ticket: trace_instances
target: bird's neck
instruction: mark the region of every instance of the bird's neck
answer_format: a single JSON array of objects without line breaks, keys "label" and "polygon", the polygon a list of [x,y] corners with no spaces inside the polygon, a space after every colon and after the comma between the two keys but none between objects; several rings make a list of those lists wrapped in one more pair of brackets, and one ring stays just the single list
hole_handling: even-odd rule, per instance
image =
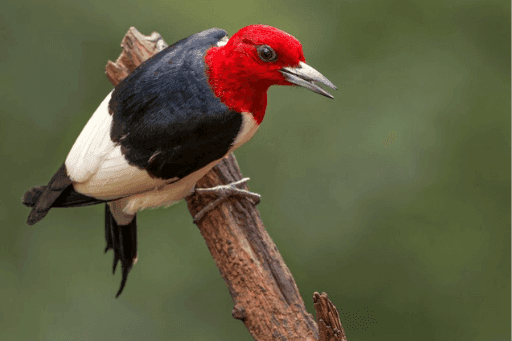
[{"label": "bird's neck", "polygon": [[267,90],[271,84],[252,79],[248,76],[243,64],[243,60],[238,60],[225,49],[217,47],[213,47],[206,51],[205,60],[207,68],[208,81],[215,95],[229,108],[238,112],[250,112],[259,125],[263,120],[267,103]]}]

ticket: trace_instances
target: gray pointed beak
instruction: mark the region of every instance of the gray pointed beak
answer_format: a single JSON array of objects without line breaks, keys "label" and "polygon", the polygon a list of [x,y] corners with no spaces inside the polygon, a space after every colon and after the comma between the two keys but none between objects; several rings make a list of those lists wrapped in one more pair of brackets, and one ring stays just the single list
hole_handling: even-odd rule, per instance
[{"label": "gray pointed beak", "polygon": [[312,91],[322,95],[330,98],[334,98],[330,93],[324,90],[315,83],[316,82],[323,84],[332,88],[337,89],[335,85],[331,82],[319,72],[310,66],[303,62],[299,62],[299,66],[295,67],[284,67],[279,70],[284,76],[286,80],[290,82],[306,88]]}]

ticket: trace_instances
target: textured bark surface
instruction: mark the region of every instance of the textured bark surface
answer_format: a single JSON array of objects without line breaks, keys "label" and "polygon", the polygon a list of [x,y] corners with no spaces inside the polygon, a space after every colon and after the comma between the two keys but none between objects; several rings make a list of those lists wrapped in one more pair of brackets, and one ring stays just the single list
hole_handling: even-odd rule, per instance
[{"label": "textured bark surface", "polygon": [[338,310],[329,299],[327,293],[323,292],[320,296],[316,291],[313,296],[314,305],[317,317],[319,333],[319,341],[348,341],[341,323]]},{"label": "textured bark surface", "polygon": [[122,52],[115,62],[109,61],[106,66],[106,75],[112,84],[115,86],[133,71],[137,66],[150,57],[168,46],[159,33],[154,32],[149,36],[142,35],[135,27],[131,27],[121,42]]},{"label": "textured bark surface", "polygon": [[[294,280],[275,245],[266,231],[258,211],[249,199],[237,197],[229,197],[198,221],[197,225],[231,294],[234,304],[231,316],[243,322],[255,340],[298,340],[347,341],[337,311],[325,294],[315,293],[314,300],[320,329],[306,309]],[[143,61],[168,46],[156,32],[147,38],[132,27],[122,41],[123,52],[115,63],[109,61],[106,67],[106,75],[115,86]],[[240,180],[242,176],[233,154],[226,157],[197,183],[197,188],[207,188]],[[195,216],[206,205],[216,199],[216,196],[194,194],[186,199],[191,215]],[[245,184],[239,188],[248,189]]]},{"label": "textured bark surface", "polygon": [[[231,197],[197,223],[201,233],[228,287],[234,303],[233,317],[241,320],[256,340],[318,340],[317,327],[311,315],[307,312],[294,280],[275,245],[263,226],[259,213],[247,198]],[[206,188],[241,180],[240,171],[233,155],[230,155],[199,181],[197,186]],[[212,196],[195,195],[186,200],[190,211],[193,216],[209,202],[216,198]]]}]

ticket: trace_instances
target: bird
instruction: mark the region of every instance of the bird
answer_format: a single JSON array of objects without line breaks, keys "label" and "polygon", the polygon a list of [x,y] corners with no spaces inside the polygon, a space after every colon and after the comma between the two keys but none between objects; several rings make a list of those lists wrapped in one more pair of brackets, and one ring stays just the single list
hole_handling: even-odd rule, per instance
[{"label": "bird", "polygon": [[[251,139],[257,131],[264,118],[267,104],[267,90],[271,85],[300,86],[329,98],[334,97],[316,83],[336,89],[333,83],[306,63],[301,43],[293,35],[271,26],[259,24],[243,27],[230,37],[224,29],[213,28],[192,35],[169,46],[142,63],[107,95],[82,130],[63,163],[46,185],[33,187],[23,195],[22,204],[32,208],[26,223],[32,225],[43,219],[52,207],[77,207],[100,204],[105,204],[105,253],[112,249],[114,254],[113,273],[121,262],[122,280],[115,298],[120,295],[126,284],[128,274],[137,260],[137,212],[143,209],[172,205],[195,192],[195,183],[223,158]],[[247,179],[211,190],[220,196],[237,191],[257,201],[259,195],[235,187]],[[208,212],[199,212],[201,217]]]}]

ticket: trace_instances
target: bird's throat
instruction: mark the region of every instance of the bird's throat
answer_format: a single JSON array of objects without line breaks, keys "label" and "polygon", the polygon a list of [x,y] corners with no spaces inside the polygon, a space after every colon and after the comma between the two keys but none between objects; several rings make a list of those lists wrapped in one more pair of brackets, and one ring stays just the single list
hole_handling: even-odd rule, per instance
[{"label": "bird's throat", "polygon": [[228,54],[230,52],[218,47],[213,47],[206,51],[205,60],[208,82],[214,93],[229,109],[239,112],[250,112],[259,125],[263,120],[267,103],[267,90],[271,84],[264,82],[259,82],[251,78],[248,73],[243,64]]}]

